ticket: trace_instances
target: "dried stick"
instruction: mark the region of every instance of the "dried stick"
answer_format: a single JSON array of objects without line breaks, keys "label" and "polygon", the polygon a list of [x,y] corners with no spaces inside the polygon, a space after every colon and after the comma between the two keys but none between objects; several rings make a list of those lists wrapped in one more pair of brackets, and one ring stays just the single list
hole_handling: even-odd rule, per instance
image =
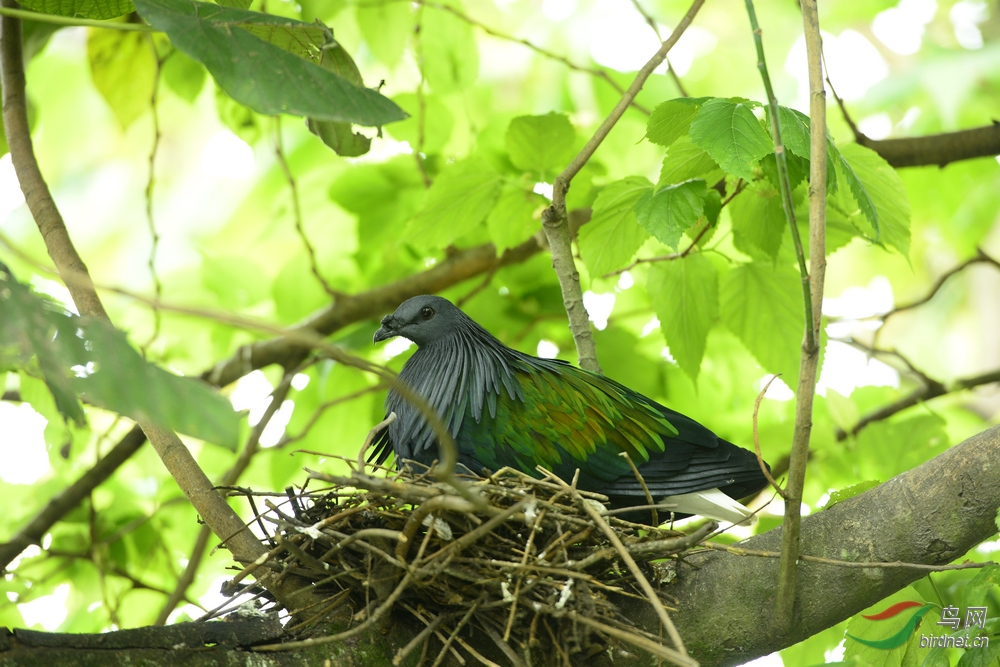
[{"label": "dried stick", "polygon": [[670,50],[683,34],[703,4],[704,0],[694,0],[689,10],[657,52],[642,68],[615,107],[580,152],[554,180],[552,205],[543,212],[543,230],[550,246],[553,267],[559,280],[564,304],[575,343],[580,366],[588,371],[601,372],[593,336],[590,329],[588,315],[582,300],[582,292],[572,253],[570,232],[567,221],[566,196],[572,180],[589,160],[634,99],[650,75],[663,61]]},{"label": "dried stick", "polygon": [[759,393],[754,403],[753,416],[753,438],[756,457],[761,471],[769,483],[783,499],[787,499],[785,492],[774,479],[764,462],[760,448],[758,430],[758,417],[759,407],[766,393],[773,381],[777,379],[780,375],[774,374],[768,381]]},{"label": "dried stick", "polygon": [[[605,534],[629,569],[636,581],[642,589],[678,651],[687,658],[687,652],[682,640],[659,598],[649,582],[623,544],[618,536],[601,514],[589,504],[583,501],[574,488],[572,492],[590,518]],[[561,481],[557,476],[552,478]]]},{"label": "dried stick", "polygon": [[623,451],[618,454],[623,457],[627,462],[632,470],[635,477],[639,483],[645,495],[647,502],[650,507],[653,525],[659,526],[657,507],[655,501],[652,496],[644,479],[636,465],[626,451]]}]

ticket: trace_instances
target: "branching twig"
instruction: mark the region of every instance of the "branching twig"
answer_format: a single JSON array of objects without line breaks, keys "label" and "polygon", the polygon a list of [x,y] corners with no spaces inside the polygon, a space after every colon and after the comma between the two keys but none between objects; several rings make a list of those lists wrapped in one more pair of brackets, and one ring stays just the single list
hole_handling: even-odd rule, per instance
[{"label": "branching twig", "polygon": [[296,180],[284,152],[280,116],[275,116],[275,154],[289,187],[293,219],[295,230],[301,241],[309,262],[310,270],[323,289],[331,298],[335,300],[343,296],[343,293],[333,288],[320,272],[315,249],[306,235]]},{"label": "branching twig", "polygon": [[[787,634],[792,626],[800,544],[801,506],[811,435],[813,401],[818,370],[819,348],[826,262],[825,226],[827,163],[826,103],[821,60],[822,47],[816,0],[801,0],[810,85],[810,146],[809,215],[811,272],[808,276],[805,329],[797,392],[796,415],[788,479],[786,486],[785,514],[783,523],[778,587],[775,604],[775,625],[781,634]],[[801,247],[797,245],[801,269],[805,270]],[[777,129],[777,106],[772,104],[775,125]],[[793,237],[797,235],[797,225],[792,224]]]},{"label": "branching twig", "polygon": [[[657,21],[643,8],[640,0],[632,0],[633,5],[638,13],[640,14],[653,31],[658,41],[662,42],[663,40]],[[672,66],[668,57],[665,61],[668,73],[671,77],[678,89],[682,97],[690,97],[678,75]]]},{"label": "branching twig", "polygon": [[[896,561],[889,562],[867,561],[850,561],[800,554],[799,559],[804,561],[840,567],[872,569],[887,568],[897,568],[923,570],[931,572],[971,569],[976,569],[988,566],[995,566],[1000,564],[991,561],[979,562],[968,562],[957,564],[934,565]],[[743,556],[773,558],[781,558],[781,552],[746,549],[734,546],[708,542],[702,545],[712,550],[723,551],[734,555]]]},{"label": "branching twig", "polygon": [[[559,62],[572,70],[589,74],[605,81],[621,95],[625,95],[626,91],[604,70],[577,65],[566,57],[545,49],[526,39],[517,38],[498,31],[476,20],[454,7],[429,0],[416,0],[419,5],[450,13],[465,22],[480,29],[487,34],[495,38],[523,45],[542,56]],[[634,101],[634,94],[629,104],[645,115],[649,115],[651,111]]]},{"label": "branching twig", "polygon": [[567,223],[566,196],[572,180],[589,160],[631,103],[655,68],[661,64],[670,50],[688,27],[703,4],[704,0],[694,0],[689,10],[660,48],[638,73],[615,107],[580,152],[554,180],[552,205],[543,213],[543,228],[550,247],[553,266],[559,280],[569,324],[576,346],[580,367],[600,373],[600,367],[586,309],[583,304],[581,288],[572,253],[570,232]]}]

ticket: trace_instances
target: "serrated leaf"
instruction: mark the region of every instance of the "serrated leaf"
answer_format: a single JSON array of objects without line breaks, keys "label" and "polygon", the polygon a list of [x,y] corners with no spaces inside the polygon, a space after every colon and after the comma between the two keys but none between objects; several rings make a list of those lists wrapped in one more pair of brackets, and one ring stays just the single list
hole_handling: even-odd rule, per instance
[{"label": "serrated leaf", "polygon": [[541,196],[514,185],[507,185],[503,190],[487,218],[487,227],[490,237],[498,252],[523,242],[540,228],[540,221],[534,218],[534,213],[546,202]]},{"label": "serrated leaf", "polygon": [[645,138],[652,143],[666,147],[671,145],[682,136],[688,133],[691,122],[702,105],[708,98],[681,98],[664,102],[655,107],[648,120]]},{"label": "serrated leaf", "polygon": [[[421,26],[421,39],[424,75],[431,88],[438,93],[446,93],[462,89],[474,83],[478,75],[479,63],[478,48],[472,26],[449,12],[442,10],[424,11]],[[454,1],[446,4],[460,10],[462,6],[460,2]]]},{"label": "serrated leaf", "polygon": [[422,210],[411,220],[406,235],[424,247],[444,247],[482,222],[492,207],[500,192],[502,179],[483,159],[471,158],[455,164],[441,173],[429,190]]},{"label": "serrated leaf", "polygon": [[755,249],[773,260],[777,258],[788,227],[777,188],[771,184],[758,182],[747,187],[729,203],[729,210],[733,228],[734,246],[753,257]]},{"label": "serrated leaf", "polygon": [[631,176],[607,186],[597,197],[594,203],[591,221],[580,229],[578,243],[581,255],[592,275],[599,276],[619,268],[631,259],[639,248],[649,237],[648,233],[637,223],[633,206],[643,194],[652,191],[652,184],[643,177]]},{"label": "serrated leaf", "polygon": [[722,321],[743,343],[768,373],[782,373],[784,382],[790,387],[796,387],[799,370],[799,362],[804,330],[804,310],[799,275],[795,270],[784,266],[773,267],[768,263],[756,262],[740,266],[723,275],[720,282],[720,310]]},{"label": "serrated leaf", "polygon": [[88,33],[87,48],[92,78],[96,87],[113,111],[121,127],[125,129],[150,107],[156,80],[158,64],[152,41],[147,34],[98,29],[91,29]]},{"label": "serrated leaf", "polygon": [[130,13],[135,9],[131,0],[27,0],[19,3],[24,8],[47,14],[69,17],[79,17],[101,20],[115,18]]},{"label": "serrated leaf", "polygon": [[675,249],[684,231],[694,224],[703,213],[707,188],[704,180],[696,179],[686,182],[661,188],[655,192],[645,192],[635,204],[636,219],[640,225],[661,242]]},{"label": "serrated leaf", "polygon": [[[671,144],[662,163],[658,185],[665,185],[679,183],[697,177],[702,177],[712,172],[717,172],[721,177],[721,171],[716,163],[704,150],[693,143],[688,135],[684,135]],[[706,178],[706,183],[710,180]]]},{"label": "serrated leaf", "polygon": [[573,156],[573,145],[575,141],[575,131],[566,114],[550,113],[545,115],[516,117],[511,121],[505,136],[505,142],[510,160],[517,168],[542,174],[554,170],[562,169]]},{"label": "serrated leaf", "polygon": [[747,103],[715,98],[704,103],[691,122],[690,131],[692,141],[707,152],[724,171],[749,181],[753,180],[753,170],[763,156],[773,152],[773,143],[751,110]]},{"label": "serrated leaf", "polygon": [[671,354],[681,368],[693,381],[697,381],[708,333],[718,318],[719,310],[718,272],[713,264],[699,252],[674,261],[657,263],[650,269],[647,290]]},{"label": "serrated leaf", "polygon": [[229,96],[260,113],[271,115],[284,113],[331,121],[351,122],[368,126],[376,126],[405,118],[405,113],[387,98],[375,91],[355,85],[302,56],[318,59],[324,33],[322,27],[279,17],[189,0],[139,0],[135,6],[141,16],[155,28],[166,33],[175,46],[203,64]]},{"label": "serrated leaf", "polygon": [[779,105],[779,116],[783,144],[793,154],[808,161],[810,157],[810,118],[799,111]]},{"label": "serrated leaf", "polygon": [[389,67],[393,67],[398,63],[404,52],[414,25],[413,11],[409,3],[401,2],[389,2],[380,4],[358,5],[357,10],[357,23],[370,50],[377,59]]},{"label": "serrated leaf", "polygon": [[873,151],[857,144],[847,144],[840,149],[839,158],[840,169],[859,208],[871,225],[877,241],[895,248],[904,256],[908,256],[910,240],[910,208],[905,186],[897,173],[883,158]]}]

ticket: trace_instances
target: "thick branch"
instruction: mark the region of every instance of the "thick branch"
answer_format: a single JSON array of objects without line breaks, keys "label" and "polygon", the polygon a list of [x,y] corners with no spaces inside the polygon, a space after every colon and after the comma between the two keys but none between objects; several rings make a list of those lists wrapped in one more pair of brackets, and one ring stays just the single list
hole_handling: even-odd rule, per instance
[{"label": "thick branch", "polygon": [[897,168],[933,165],[943,167],[950,163],[962,160],[993,156],[1000,154],[1000,122],[994,120],[992,125],[955,132],[915,137],[879,140],[873,140],[858,131],[855,138],[858,143],[875,151],[892,166]]},{"label": "thick branch", "polygon": [[[64,222],[39,168],[33,150],[28,123],[20,19],[5,16],[0,19],[0,83],[3,89],[3,118],[13,166],[29,209],[38,227],[49,254],[63,279],[80,314],[106,321],[110,320],[95,290],[86,266],[76,251]],[[141,420],[140,426],[173,478],[196,510],[225,543],[238,561],[250,562],[267,552],[258,540],[244,528],[242,520],[213,488],[211,482],[175,433],[150,422]],[[296,601],[311,597],[308,592],[303,595],[291,593],[301,587],[301,582],[285,579],[278,585],[272,577],[270,584],[271,591],[290,608],[296,608]],[[14,0],[0,0],[0,4],[10,7],[14,5]]]},{"label": "thick branch", "polygon": [[[954,560],[998,531],[994,522],[1000,501],[1000,429],[999,425],[966,440],[933,459],[873,489],[802,520],[802,553],[838,560],[942,564]],[[786,647],[840,622],[927,574],[923,570],[904,568],[855,568],[800,561],[793,624],[785,636],[762,629],[760,611],[773,603],[778,574],[777,560],[713,551],[687,556],[677,584],[665,591],[678,600],[677,626],[689,650],[703,667],[736,665]],[[776,552],[781,542],[781,528],[739,543],[747,549]],[[656,618],[645,604],[629,602],[624,614],[655,632]]]}]

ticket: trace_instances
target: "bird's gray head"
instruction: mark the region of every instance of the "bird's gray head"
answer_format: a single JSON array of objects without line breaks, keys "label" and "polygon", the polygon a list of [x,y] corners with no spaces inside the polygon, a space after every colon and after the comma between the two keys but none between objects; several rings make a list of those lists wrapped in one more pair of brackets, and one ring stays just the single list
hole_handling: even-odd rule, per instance
[{"label": "bird's gray head", "polygon": [[377,343],[396,336],[403,336],[420,346],[443,339],[455,333],[468,319],[458,308],[445,298],[431,295],[423,295],[409,299],[401,304],[393,314],[385,316],[381,321],[381,326],[375,333],[373,342]]}]

